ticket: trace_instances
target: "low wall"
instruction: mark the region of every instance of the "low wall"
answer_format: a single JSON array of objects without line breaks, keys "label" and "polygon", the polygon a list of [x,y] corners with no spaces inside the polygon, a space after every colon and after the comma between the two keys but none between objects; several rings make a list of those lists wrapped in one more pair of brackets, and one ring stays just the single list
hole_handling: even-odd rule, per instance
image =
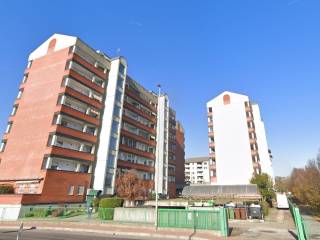
[{"label": "low wall", "polygon": [[21,205],[13,204],[0,204],[0,221],[14,221],[18,219],[20,213],[21,207]]},{"label": "low wall", "polygon": [[155,209],[153,208],[115,208],[114,215],[114,219],[115,221],[132,222],[151,223],[155,223]]}]

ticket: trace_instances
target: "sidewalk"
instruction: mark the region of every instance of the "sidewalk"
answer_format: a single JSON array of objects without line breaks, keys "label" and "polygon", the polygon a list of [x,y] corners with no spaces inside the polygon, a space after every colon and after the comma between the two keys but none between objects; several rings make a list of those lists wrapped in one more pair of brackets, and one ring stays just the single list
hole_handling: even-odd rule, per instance
[{"label": "sidewalk", "polygon": [[[24,227],[26,229],[33,227],[42,230],[53,230],[66,231],[87,232],[100,233],[110,235],[126,236],[150,239],[152,238],[173,239],[188,239],[197,240],[216,240],[223,239],[222,237],[218,237],[214,231],[197,230],[195,234],[192,229],[178,229],[168,228],[155,230],[155,226],[144,226],[136,224],[125,224],[105,223],[89,222],[91,221],[86,222],[46,221],[23,221]],[[18,229],[21,223],[21,222],[16,221],[14,222],[0,222],[0,228],[13,228]]]}]

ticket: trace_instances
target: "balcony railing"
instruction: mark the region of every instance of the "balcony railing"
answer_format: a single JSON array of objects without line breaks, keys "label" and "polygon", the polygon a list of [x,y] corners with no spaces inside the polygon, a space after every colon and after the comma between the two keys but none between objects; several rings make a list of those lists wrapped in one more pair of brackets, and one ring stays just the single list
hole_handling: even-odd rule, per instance
[{"label": "balcony railing", "polygon": [[67,69],[71,69],[78,73],[82,76],[91,81],[95,83],[99,86],[104,87],[104,80],[99,77],[93,73],[83,67],[79,64],[73,61],[70,61],[68,64]]},{"label": "balcony railing", "polygon": [[85,123],[71,118],[63,115],[58,115],[56,120],[55,124],[61,125],[65,127],[80,131],[88,134],[94,136],[96,136],[97,132],[97,128],[96,127]]},{"label": "balcony railing", "polygon": [[71,139],[55,135],[54,134],[51,138],[51,140],[50,145],[53,146],[61,147],[63,148],[77,151],[82,152],[93,154],[95,149],[94,145]]},{"label": "balcony railing", "polygon": [[60,104],[67,106],[73,109],[90,116],[95,118],[99,119],[100,115],[99,111],[95,109],[94,109],[88,105],[78,101],[70,97],[64,95],[60,97]]}]

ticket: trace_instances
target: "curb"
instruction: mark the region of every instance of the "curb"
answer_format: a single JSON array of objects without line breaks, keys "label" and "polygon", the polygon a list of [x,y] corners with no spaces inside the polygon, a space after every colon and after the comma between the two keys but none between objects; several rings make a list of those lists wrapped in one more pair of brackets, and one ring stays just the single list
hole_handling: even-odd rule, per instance
[{"label": "curb", "polygon": [[[95,233],[104,234],[112,236],[125,237],[132,237],[153,238],[172,239],[191,240],[189,239],[196,240],[208,240],[208,238],[198,237],[183,236],[157,233],[147,233],[127,232],[115,231],[103,230],[85,229],[73,228],[53,227],[36,227],[36,229],[41,230],[46,230],[63,231],[68,232]],[[9,226],[0,226],[0,229],[17,229],[17,227]]]}]

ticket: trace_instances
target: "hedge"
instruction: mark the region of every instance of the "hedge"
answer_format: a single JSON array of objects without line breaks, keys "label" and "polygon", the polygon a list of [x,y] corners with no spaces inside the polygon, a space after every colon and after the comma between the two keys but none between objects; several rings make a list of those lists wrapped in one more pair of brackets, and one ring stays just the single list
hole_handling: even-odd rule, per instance
[{"label": "hedge", "polygon": [[14,193],[14,189],[12,185],[0,185],[0,194],[12,194]]},{"label": "hedge", "polygon": [[98,213],[99,218],[100,218],[104,220],[113,220],[114,214],[114,208],[99,208]]},{"label": "hedge", "polygon": [[124,200],[121,198],[102,198],[99,203],[99,207],[102,208],[111,208],[122,207],[123,203]]}]

